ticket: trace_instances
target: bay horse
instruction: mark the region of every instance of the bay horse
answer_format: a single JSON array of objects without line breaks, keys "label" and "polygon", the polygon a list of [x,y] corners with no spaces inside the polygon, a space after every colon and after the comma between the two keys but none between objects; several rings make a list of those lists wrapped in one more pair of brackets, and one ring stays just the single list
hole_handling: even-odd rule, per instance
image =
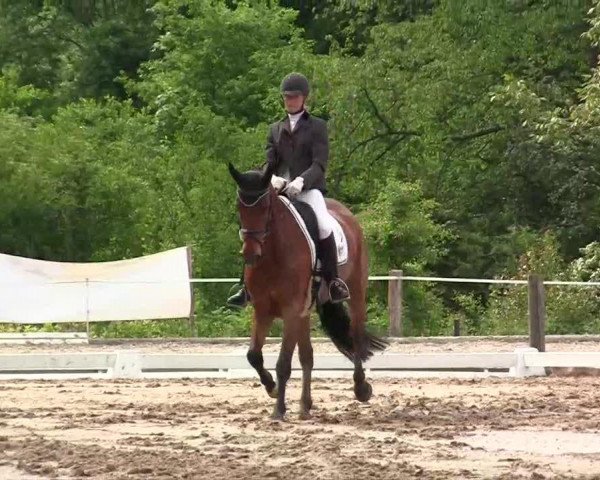
[{"label": "bay horse", "polygon": [[[269,166],[264,171],[256,170],[240,173],[230,162],[229,170],[238,187],[237,207],[241,226],[240,235],[243,242],[242,253],[245,264],[244,280],[254,308],[250,344],[247,354],[248,361],[257,372],[269,396],[277,399],[272,418],[283,419],[286,411],[285,399],[286,385],[290,377],[292,357],[297,344],[302,372],[302,390],[300,404],[300,419],[309,418],[312,406],[311,387],[311,375],[313,367],[313,350],[310,337],[310,313],[313,302],[313,268],[309,244],[290,210],[284,205],[271,185],[272,170]],[[339,268],[339,275],[348,285],[351,295],[348,301],[349,315],[344,305],[330,303],[323,281],[315,300],[322,327],[340,351],[354,363],[354,391],[356,399],[365,403],[371,398],[372,388],[365,378],[363,363],[377,351],[383,351],[388,345],[385,341],[366,333],[366,293],[368,278],[368,265],[367,250],[359,222],[343,204],[326,198],[327,208],[344,229],[348,245],[348,262]],[[276,366],[277,383],[264,367],[262,347],[275,317],[283,319],[282,343]]]}]

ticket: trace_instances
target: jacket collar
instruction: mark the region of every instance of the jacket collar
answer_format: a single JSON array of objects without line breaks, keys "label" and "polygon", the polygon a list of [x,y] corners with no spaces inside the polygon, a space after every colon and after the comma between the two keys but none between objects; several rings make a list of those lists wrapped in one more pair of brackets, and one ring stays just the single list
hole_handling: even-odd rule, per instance
[{"label": "jacket collar", "polygon": [[[309,112],[305,109],[303,113],[301,116],[298,120],[298,122],[294,131],[295,132],[299,131],[297,130],[301,128],[302,128],[310,116]],[[287,113],[286,114],[285,118],[281,120],[283,127],[287,132],[291,134],[292,133],[291,128],[289,117]]]}]

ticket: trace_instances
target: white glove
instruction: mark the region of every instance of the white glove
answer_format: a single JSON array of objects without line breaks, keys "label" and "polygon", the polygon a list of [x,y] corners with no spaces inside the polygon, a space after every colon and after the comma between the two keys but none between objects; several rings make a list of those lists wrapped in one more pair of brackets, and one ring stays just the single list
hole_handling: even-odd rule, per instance
[{"label": "white glove", "polygon": [[292,198],[296,196],[302,191],[304,184],[304,179],[301,177],[296,177],[292,182],[287,185],[286,191],[287,195]]},{"label": "white glove", "polygon": [[279,191],[285,186],[286,182],[287,182],[285,178],[274,175],[271,178],[271,184],[275,190]]}]

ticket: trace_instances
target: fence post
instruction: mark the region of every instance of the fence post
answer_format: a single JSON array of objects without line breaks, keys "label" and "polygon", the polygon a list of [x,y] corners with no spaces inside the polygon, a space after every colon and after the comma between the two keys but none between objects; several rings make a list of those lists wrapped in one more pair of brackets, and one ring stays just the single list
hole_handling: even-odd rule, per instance
[{"label": "fence post", "polygon": [[546,319],[545,294],[543,280],[538,274],[530,274],[528,277],[528,303],[529,325],[529,346],[535,348],[540,352],[545,352],[545,327]]},{"label": "fence post", "polygon": [[459,319],[455,319],[454,322],[453,330],[453,334],[456,338],[457,337],[461,336],[461,323]]},{"label": "fence post", "polygon": [[85,300],[86,322],[86,331],[88,338],[88,340],[91,336],[90,324],[89,319],[90,319],[89,290],[89,278],[85,278]]},{"label": "fence post", "polygon": [[389,337],[399,337],[403,335],[402,314],[402,278],[403,274],[402,270],[390,270],[390,276],[398,278],[390,279],[388,283],[388,298],[389,320]]},{"label": "fence post", "polygon": [[[191,298],[191,304],[190,313],[188,321],[189,330],[192,337],[198,337],[198,332],[196,327],[195,302],[195,292],[193,284],[190,281],[189,285]],[[191,246],[187,246],[187,258],[188,266],[189,278],[193,278],[193,262],[192,251]]]}]

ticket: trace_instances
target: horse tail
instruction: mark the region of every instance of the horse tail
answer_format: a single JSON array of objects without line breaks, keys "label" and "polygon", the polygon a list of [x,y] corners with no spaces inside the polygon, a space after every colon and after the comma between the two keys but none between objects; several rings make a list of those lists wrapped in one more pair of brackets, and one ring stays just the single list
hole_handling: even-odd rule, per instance
[{"label": "horse tail", "polygon": [[[340,352],[346,356],[349,360],[354,361],[354,356],[355,350],[353,340],[350,334],[350,318],[346,308],[343,303],[336,303],[326,302],[324,303],[317,303],[317,311],[319,315],[322,327]],[[366,348],[363,348],[360,357],[362,361],[366,361],[372,356],[375,351],[383,351],[389,344],[385,340],[365,332]]]}]

